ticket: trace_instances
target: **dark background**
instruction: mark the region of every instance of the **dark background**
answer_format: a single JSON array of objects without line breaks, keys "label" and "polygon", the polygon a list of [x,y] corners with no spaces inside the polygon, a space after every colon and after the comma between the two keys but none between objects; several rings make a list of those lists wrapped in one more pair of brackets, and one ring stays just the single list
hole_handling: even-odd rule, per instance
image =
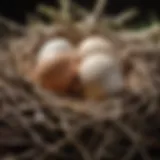
[{"label": "dark background", "polygon": [[[138,8],[140,12],[139,16],[138,16],[132,20],[132,23],[146,22],[150,20],[151,14],[155,13],[153,14],[158,18],[160,18],[160,8],[159,1],[157,0],[109,0],[109,4],[108,5],[105,9],[105,12],[109,14],[115,15],[124,10],[131,7],[136,7]],[[34,13],[37,5],[41,3],[55,5],[57,5],[57,1],[55,0],[0,0],[0,14],[6,17],[18,22],[22,24],[25,24],[26,20],[26,15],[29,13]],[[94,0],[74,0],[74,1],[87,8],[92,8],[93,4],[94,4]]]}]

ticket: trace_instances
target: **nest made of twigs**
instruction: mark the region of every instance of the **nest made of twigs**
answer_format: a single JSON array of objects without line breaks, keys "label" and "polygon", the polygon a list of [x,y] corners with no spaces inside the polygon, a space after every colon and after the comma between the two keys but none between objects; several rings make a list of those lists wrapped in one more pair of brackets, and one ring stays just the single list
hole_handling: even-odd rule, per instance
[{"label": "nest made of twigs", "polygon": [[[54,159],[61,160],[67,159],[80,160],[129,160],[138,159],[149,160],[153,159],[155,160],[160,158],[160,138],[159,134],[160,118],[159,100],[160,76],[159,71],[160,57],[159,59],[160,50],[154,42],[148,38],[141,36],[124,37],[129,32],[119,33],[116,40],[114,32],[108,32],[109,36],[117,44],[117,49],[122,56],[122,60],[130,67],[133,73],[142,72],[141,86],[144,86],[137,94],[129,91],[129,90],[118,96],[108,98],[108,100],[101,102],[93,102],[77,100],[70,98],[62,98],[38,88],[26,81],[23,77],[23,73],[27,72],[29,68],[34,65],[34,59],[40,45],[52,35],[55,26],[42,26],[40,30],[31,28],[24,30],[25,34],[21,37],[8,39],[6,45],[2,44],[0,54],[0,99],[1,105],[0,128],[0,160],[6,160],[10,159],[15,160],[50,160]],[[69,35],[70,26],[65,25],[60,32],[61,35]],[[98,28],[98,34],[104,34],[104,30]],[[84,37],[77,37],[78,41]],[[87,36],[84,32],[80,35]],[[149,34],[146,31],[145,35]],[[137,44],[137,41],[142,42]]]}]

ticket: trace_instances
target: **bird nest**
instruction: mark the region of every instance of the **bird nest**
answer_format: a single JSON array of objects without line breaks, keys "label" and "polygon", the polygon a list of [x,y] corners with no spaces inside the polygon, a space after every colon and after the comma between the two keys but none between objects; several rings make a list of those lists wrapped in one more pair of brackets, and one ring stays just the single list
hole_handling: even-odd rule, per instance
[{"label": "bird nest", "polygon": [[[133,71],[140,69],[135,66],[141,62],[146,74],[142,80],[141,84],[147,83],[146,87],[140,88],[140,92],[136,94],[128,90],[120,95],[109,97],[106,101],[96,102],[84,101],[71,98],[59,97],[33,85],[23,78],[22,73],[28,72],[28,67],[34,66],[34,58],[39,46],[47,39],[49,38],[51,34],[46,33],[46,28],[53,32],[52,26],[42,26],[41,30],[30,28],[26,32],[22,37],[13,37],[7,40],[1,45],[0,64],[0,90],[1,113],[0,122],[0,160],[49,160],[53,159],[62,160],[66,159],[81,160],[129,160],[138,159],[149,160],[153,159],[155,160],[160,158],[160,135],[159,131],[160,123],[160,114],[159,101],[160,95],[159,91],[160,87],[160,53],[160,48],[157,47],[158,39],[155,43],[155,29],[149,30],[142,34],[123,31],[117,33],[110,31],[108,37],[115,41],[117,49],[123,56],[125,61],[133,65]],[[58,32],[67,37],[69,31],[73,31],[68,25],[63,32]],[[83,34],[75,34],[78,35],[88,36],[88,32]],[[104,34],[101,29],[97,34]],[[78,41],[84,37],[78,37],[77,40]],[[39,37],[45,37],[43,40]],[[118,37],[115,39],[115,34]]]}]

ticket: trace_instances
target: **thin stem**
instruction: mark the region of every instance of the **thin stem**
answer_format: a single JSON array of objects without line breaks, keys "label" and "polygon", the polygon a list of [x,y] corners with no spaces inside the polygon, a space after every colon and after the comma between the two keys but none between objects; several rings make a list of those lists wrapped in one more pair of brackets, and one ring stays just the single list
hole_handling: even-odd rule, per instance
[{"label": "thin stem", "polygon": [[66,20],[64,21],[69,20],[71,19],[70,9],[71,7],[71,0],[59,0],[59,1],[61,7],[61,11],[63,20]]},{"label": "thin stem", "polygon": [[100,17],[102,14],[107,3],[107,0],[97,0],[95,6],[93,10],[92,15],[94,18],[96,22]]}]

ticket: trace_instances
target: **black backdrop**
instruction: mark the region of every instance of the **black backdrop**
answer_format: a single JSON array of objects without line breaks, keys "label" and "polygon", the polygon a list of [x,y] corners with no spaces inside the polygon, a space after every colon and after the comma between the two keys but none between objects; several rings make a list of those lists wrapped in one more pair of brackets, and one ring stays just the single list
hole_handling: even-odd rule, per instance
[{"label": "black backdrop", "polygon": [[[29,13],[33,13],[35,10],[37,4],[40,3],[55,5],[57,4],[56,2],[58,1],[54,0],[0,0],[0,14],[6,17],[16,21],[20,23],[25,23],[26,19],[26,14]],[[157,0],[109,0],[109,3],[107,7],[106,8],[106,13],[112,14],[116,14],[124,10],[125,9],[132,7],[137,7],[140,11],[140,16],[133,20],[135,21],[143,19],[141,20],[149,19],[150,13],[153,12],[155,13],[158,18],[160,18],[160,8],[159,1]],[[94,1],[92,0],[74,0],[83,6],[87,8],[91,8],[93,4]]]}]

